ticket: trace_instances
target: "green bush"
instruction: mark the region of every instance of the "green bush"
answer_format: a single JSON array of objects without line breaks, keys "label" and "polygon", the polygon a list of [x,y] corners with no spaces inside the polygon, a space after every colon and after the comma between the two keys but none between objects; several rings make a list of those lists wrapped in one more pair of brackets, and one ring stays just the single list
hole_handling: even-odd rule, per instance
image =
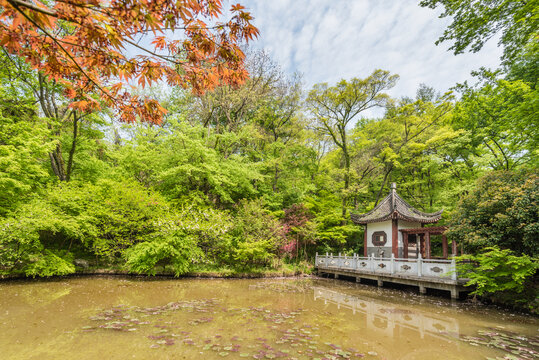
[{"label": "green bush", "polygon": [[[42,197],[33,200],[21,206],[7,218],[0,220],[0,273],[26,273],[33,276],[41,274],[45,276],[65,274],[68,269],[64,263],[70,261],[68,255],[63,262],[52,255],[64,250],[67,254],[76,252],[77,256],[90,257],[94,255],[100,256],[108,261],[116,261],[128,247],[142,241],[157,230],[157,220],[169,210],[165,201],[134,182],[105,180],[100,180],[96,184],[72,182],[59,184],[49,188]],[[47,263],[56,264],[47,269]],[[33,270],[27,270],[29,265]],[[56,267],[58,271],[54,273]]]},{"label": "green bush", "polygon": [[75,272],[75,267],[72,262],[73,258],[72,254],[65,254],[63,257],[48,250],[44,250],[40,255],[30,257],[30,263],[24,268],[25,275],[34,277],[38,276],[43,277],[47,277],[55,275],[67,275]]},{"label": "green bush", "polygon": [[464,255],[457,257],[458,263],[458,272],[469,279],[465,286],[475,287],[471,294],[497,299],[509,304],[518,304],[526,306],[529,310],[533,310],[539,294],[534,285],[534,277],[539,267],[538,259],[530,257],[526,255],[520,256],[515,256],[512,251],[506,249],[502,250],[497,247],[487,247],[480,253],[476,255]]},{"label": "green bush", "polygon": [[163,229],[151,235],[148,240],[137,244],[126,250],[125,254],[126,262],[126,266],[130,272],[152,275],[156,275],[156,267],[160,265],[165,269],[167,265],[171,265],[176,277],[188,272],[195,263],[199,261],[203,254],[197,246],[196,241],[192,236],[187,235],[173,225],[165,229]]},{"label": "green bush", "polygon": [[534,257],[539,256],[539,247],[537,241],[539,237],[539,178],[536,173],[523,171],[514,172],[506,171],[496,171],[488,174],[479,180],[475,189],[469,194],[461,199],[450,222],[450,227],[447,233],[448,238],[464,244],[467,252],[476,253],[488,246],[498,246],[505,249],[510,249],[518,255],[525,254]]},{"label": "green bush", "polygon": [[234,225],[230,232],[229,242],[227,244],[227,260],[232,266],[243,268],[255,266],[268,266],[276,256],[278,248],[283,240],[280,223],[269,211],[265,210],[261,201],[256,201],[248,202],[244,201],[240,205],[234,218]]}]

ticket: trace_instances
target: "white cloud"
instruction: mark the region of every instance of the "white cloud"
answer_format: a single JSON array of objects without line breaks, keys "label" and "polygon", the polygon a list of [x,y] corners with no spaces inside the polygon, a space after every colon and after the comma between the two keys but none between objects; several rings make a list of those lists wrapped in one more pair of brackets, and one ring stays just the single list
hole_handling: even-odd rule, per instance
[{"label": "white cloud", "polygon": [[367,77],[375,68],[381,68],[400,75],[400,82],[389,92],[393,97],[414,96],[419,83],[424,83],[443,93],[457,83],[471,78],[470,72],[482,66],[495,68],[499,65],[500,49],[496,47],[496,41],[491,40],[479,53],[473,54],[468,53],[455,56],[447,50],[450,44],[445,42],[436,47],[435,42],[449,23],[449,19],[438,19],[440,11],[419,7],[416,1],[404,0],[236,0],[251,10],[260,31],[260,37],[252,46],[266,49],[285,71],[302,73],[307,89],[317,82],[334,83],[342,78]]}]

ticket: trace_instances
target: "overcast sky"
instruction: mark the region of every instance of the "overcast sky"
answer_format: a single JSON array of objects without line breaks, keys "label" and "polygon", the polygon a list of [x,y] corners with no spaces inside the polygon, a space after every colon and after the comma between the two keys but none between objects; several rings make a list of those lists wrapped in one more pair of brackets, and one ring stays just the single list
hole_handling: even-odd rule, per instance
[{"label": "overcast sky", "polygon": [[389,92],[393,97],[414,96],[419,84],[424,83],[443,93],[458,82],[471,78],[470,72],[482,66],[494,68],[498,66],[501,51],[493,39],[478,53],[454,55],[448,50],[450,43],[442,43],[436,47],[435,42],[449,23],[449,19],[438,19],[439,10],[418,7],[418,1],[409,0],[232,0],[233,3],[238,2],[250,9],[255,19],[254,23],[260,29],[260,37],[252,46],[267,50],[286,72],[302,72],[306,89],[319,82],[334,83],[343,78],[366,77],[375,69],[380,68],[400,75],[400,82]]}]

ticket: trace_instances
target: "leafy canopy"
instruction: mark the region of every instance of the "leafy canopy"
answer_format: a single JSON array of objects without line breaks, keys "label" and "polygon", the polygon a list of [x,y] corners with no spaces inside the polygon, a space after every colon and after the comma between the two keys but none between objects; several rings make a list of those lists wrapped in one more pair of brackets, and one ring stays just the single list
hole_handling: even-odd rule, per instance
[{"label": "leafy canopy", "polygon": [[507,63],[512,62],[526,44],[537,40],[539,25],[539,2],[535,0],[526,1],[496,0],[421,0],[420,5],[424,7],[435,8],[440,5],[444,6],[444,11],[439,17],[451,17],[453,21],[444,32],[442,36],[437,40],[436,45],[446,40],[455,42],[450,48],[456,54],[462,53],[468,48],[473,52],[479,51],[487,41],[501,31],[499,44],[504,46],[504,53],[502,59]]},{"label": "leafy canopy", "polygon": [[479,180],[476,185],[475,189],[461,199],[451,220],[449,229],[447,233],[448,237],[464,243],[467,250],[473,253],[477,253],[486,246],[498,246],[505,249],[510,249],[518,255],[525,254],[536,257],[538,254],[537,239],[539,239],[539,199],[539,178],[535,172],[522,171],[492,171]]},{"label": "leafy canopy", "polygon": [[508,249],[501,250],[497,247],[487,247],[480,253],[476,255],[465,255],[458,257],[461,260],[467,260],[458,264],[459,271],[465,273],[469,280],[465,286],[476,286],[472,294],[481,295],[490,294],[507,291],[521,293],[527,280],[534,275],[539,267],[537,260],[528,256],[516,256]]},{"label": "leafy canopy", "polygon": [[[199,93],[223,83],[236,85],[244,82],[248,75],[243,65],[244,55],[239,46],[242,41],[249,41],[258,35],[258,31],[251,23],[252,17],[240,4],[231,6],[231,20],[224,22],[219,21],[223,8],[222,0],[195,1],[191,0],[111,0],[64,0],[49,2],[18,0],[0,0],[0,45],[9,53],[22,57],[36,69],[64,86],[66,96],[76,100],[70,106],[86,112],[100,107],[100,103],[91,94],[98,93],[106,105],[117,110],[123,121],[132,122],[138,118],[153,123],[160,123],[165,111],[156,101],[133,94],[124,89],[123,83],[137,81],[141,86],[165,79],[169,85],[188,87]],[[166,34],[182,31],[182,36],[169,39]],[[150,41],[153,47],[139,46],[139,40]],[[135,56],[128,56],[129,51],[140,52]]]}]

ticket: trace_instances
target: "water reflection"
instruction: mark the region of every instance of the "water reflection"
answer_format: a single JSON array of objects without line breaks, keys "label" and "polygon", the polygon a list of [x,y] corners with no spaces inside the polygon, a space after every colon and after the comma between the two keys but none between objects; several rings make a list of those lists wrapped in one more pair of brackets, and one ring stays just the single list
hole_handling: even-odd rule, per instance
[{"label": "water reflection", "polygon": [[[406,359],[425,360],[434,358],[455,359],[477,359],[494,358],[539,343],[536,320],[487,308],[476,308],[460,303],[455,306],[444,300],[339,281],[303,279],[226,280],[150,280],[107,278],[73,278],[65,281],[0,283],[0,359],[71,358],[92,360],[106,354],[107,359],[222,359],[238,359],[242,353],[263,358],[302,359],[324,358],[335,359]],[[173,305],[205,302],[216,299],[208,309],[198,309],[187,306],[172,310]],[[108,320],[110,310],[118,316]],[[100,314],[105,314],[106,319],[99,319]],[[506,346],[505,354],[499,346]],[[528,340],[524,341],[521,335],[526,335]],[[125,309],[116,313],[113,309]]]},{"label": "water reflection", "polygon": [[434,314],[408,309],[401,307],[397,307],[392,303],[378,300],[374,301],[365,297],[347,294],[323,287],[314,286],[314,301],[322,301],[326,304],[333,304],[340,308],[350,309],[355,317],[354,322],[363,322],[363,328],[372,331],[376,332],[380,335],[392,337],[398,337],[403,336],[421,339],[427,337],[431,337],[448,342],[458,344],[456,341],[459,337],[460,333],[459,323],[456,318],[449,317],[445,314],[439,317]]}]

